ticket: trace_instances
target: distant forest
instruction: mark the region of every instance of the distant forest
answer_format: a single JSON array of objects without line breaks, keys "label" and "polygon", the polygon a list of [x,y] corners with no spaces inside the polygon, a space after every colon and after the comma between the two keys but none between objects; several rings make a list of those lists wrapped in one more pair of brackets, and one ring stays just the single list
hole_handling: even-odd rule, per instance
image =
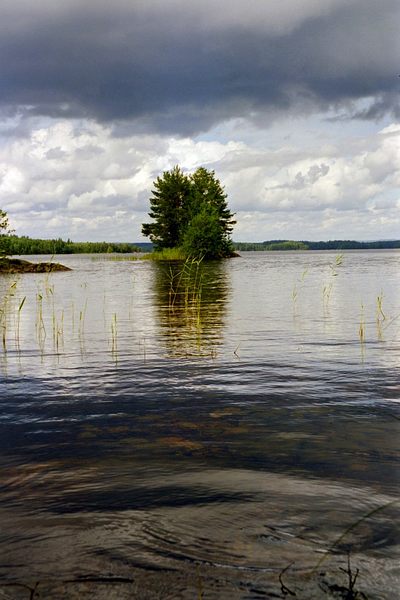
[{"label": "distant forest", "polygon": [[262,242],[234,242],[234,248],[238,251],[267,251],[290,250],[335,250],[358,249],[387,249],[400,248],[400,240],[389,240],[366,242],[360,242],[352,240],[344,240],[320,241],[317,242],[309,241],[271,240]]},{"label": "distant forest", "polygon": [[[153,245],[148,242],[128,243],[118,242],[74,242],[69,239],[65,241],[60,238],[56,239],[36,239],[25,236],[4,235],[0,237],[0,253],[8,255],[51,254],[109,253],[120,253],[151,252]],[[365,242],[359,242],[351,240],[340,240],[311,242],[310,241],[271,240],[262,242],[233,242],[234,250],[239,251],[269,251],[292,250],[335,250],[358,249],[387,249],[400,248],[400,240]]]},{"label": "distant forest", "polygon": [[[65,241],[61,239],[34,239],[24,236],[20,237],[11,235],[0,237],[1,253],[8,255],[50,254],[69,254],[92,253],[125,253],[140,252],[143,248],[138,245],[130,243],[96,242],[73,242],[69,239]],[[148,247],[148,244],[143,245]]]}]

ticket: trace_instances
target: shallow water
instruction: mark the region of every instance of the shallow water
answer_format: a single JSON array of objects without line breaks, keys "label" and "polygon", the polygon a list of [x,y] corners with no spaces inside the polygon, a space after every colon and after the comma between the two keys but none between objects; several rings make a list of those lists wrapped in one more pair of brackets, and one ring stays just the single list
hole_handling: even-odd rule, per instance
[{"label": "shallow water", "polygon": [[[346,566],[348,553],[360,573],[357,583],[368,598],[393,598],[398,585],[398,458],[400,383],[400,253],[396,251],[333,253],[326,252],[246,253],[234,260],[188,267],[139,261],[113,261],[106,257],[64,256],[57,259],[73,268],[73,272],[0,278],[3,346],[0,355],[0,581],[38,587],[44,597],[83,597],[79,578],[92,578],[89,597],[232,598],[284,597],[279,575],[290,564],[285,576],[299,597],[328,597],[346,578],[339,568]],[[29,588],[0,586],[11,598],[26,597]],[[321,579],[322,562],[331,582]],[[319,575],[318,592],[309,587]]]}]

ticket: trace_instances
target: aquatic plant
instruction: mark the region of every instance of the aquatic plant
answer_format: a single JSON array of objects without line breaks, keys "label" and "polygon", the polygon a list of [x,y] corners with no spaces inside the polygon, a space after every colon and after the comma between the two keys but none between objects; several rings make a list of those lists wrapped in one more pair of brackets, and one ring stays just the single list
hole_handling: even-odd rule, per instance
[{"label": "aquatic plant", "polygon": [[44,345],[46,337],[46,330],[44,321],[43,316],[43,295],[38,292],[36,296],[36,333],[39,347],[42,355],[44,351]]},{"label": "aquatic plant", "polygon": [[7,352],[7,337],[8,325],[10,306],[11,300],[15,294],[16,289],[17,285],[17,281],[13,281],[7,289],[4,295],[0,309],[0,322],[3,352]]},{"label": "aquatic plant", "polygon": [[112,317],[111,324],[111,352],[112,354],[116,359],[117,355],[117,315],[115,312]]},{"label": "aquatic plant", "polygon": [[335,256],[333,261],[328,265],[330,273],[329,274],[330,280],[323,285],[322,295],[323,305],[324,311],[328,309],[329,303],[333,288],[333,278],[338,276],[338,268],[343,265],[344,258],[344,254],[339,254]]},{"label": "aquatic plant", "polygon": [[376,301],[376,322],[378,339],[381,341],[383,340],[382,325],[385,320],[386,320],[386,316],[383,310],[383,292],[381,292],[381,294],[377,296]]},{"label": "aquatic plant", "polygon": [[322,295],[323,299],[323,303],[324,309],[328,308],[328,306],[333,286],[332,282],[329,283],[324,285]]},{"label": "aquatic plant", "polygon": [[20,326],[21,312],[26,300],[26,296],[24,296],[22,300],[20,302],[18,306],[17,318],[16,333],[16,343],[19,350],[20,332]]},{"label": "aquatic plant", "polygon": [[362,302],[361,304],[361,310],[359,327],[358,331],[360,343],[363,344],[365,343],[365,325],[364,306]]},{"label": "aquatic plant", "polygon": [[292,300],[294,313],[298,312],[297,311],[297,302],[299,294],[299,289],[301,289],[304,287],[304,283],[306,278],[308,274],[309,269],[307,266],[303,271],[301,275],[297,280],[294,285],[292,289]]},{"label": "aquatic plant", "polygon": [[80,337],[83,336],[84,330],[86,313],[87,309],[87,305],[88,301],[86,297],[82,310],[81,309],[79,313],[79,333]]}]

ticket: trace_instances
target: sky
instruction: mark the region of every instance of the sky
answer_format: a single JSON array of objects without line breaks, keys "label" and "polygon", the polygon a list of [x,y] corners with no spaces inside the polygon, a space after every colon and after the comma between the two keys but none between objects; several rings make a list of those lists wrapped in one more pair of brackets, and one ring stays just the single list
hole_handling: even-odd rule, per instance
[{"label": "sky", "polygon": [[400,8],[399,0],[133,0],[0,0],[0,208],[6,210],[16,234],[47,238],[61,237],[81,241],[142,241],[141,224],[147,221],[152,184],[156,177],[177,164],[188,173],[201,166],[214,170],[228,194],[228,202],[238,221],[232,238],[237,241],[260,241],[274,239],[320,240],[339,239],[371,240],[400,238]]}]

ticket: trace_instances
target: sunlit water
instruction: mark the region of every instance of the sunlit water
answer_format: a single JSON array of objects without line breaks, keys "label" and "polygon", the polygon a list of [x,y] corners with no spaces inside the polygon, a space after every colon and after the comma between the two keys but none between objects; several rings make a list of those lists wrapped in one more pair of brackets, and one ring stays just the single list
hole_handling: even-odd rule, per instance
[{"label": "sunlit water", "polygon": [[39,597],[154,598],[254,598],[286,596],[282,581],[300,598],[330,597],[337,585],[346,586],[347,555],[360,571],[357,586],[370,598],[395,598],[399,584],[397,516],[400,379],[400,255],[399,251],[359,252],[244,253],[240,258],[197,266],[154,264],[148,261],[113,261],[107,257],[65,256],[56,259],[73,268],[72,272],[1,277],[0,424],[0,598],[28,598],[37,582]]}]

